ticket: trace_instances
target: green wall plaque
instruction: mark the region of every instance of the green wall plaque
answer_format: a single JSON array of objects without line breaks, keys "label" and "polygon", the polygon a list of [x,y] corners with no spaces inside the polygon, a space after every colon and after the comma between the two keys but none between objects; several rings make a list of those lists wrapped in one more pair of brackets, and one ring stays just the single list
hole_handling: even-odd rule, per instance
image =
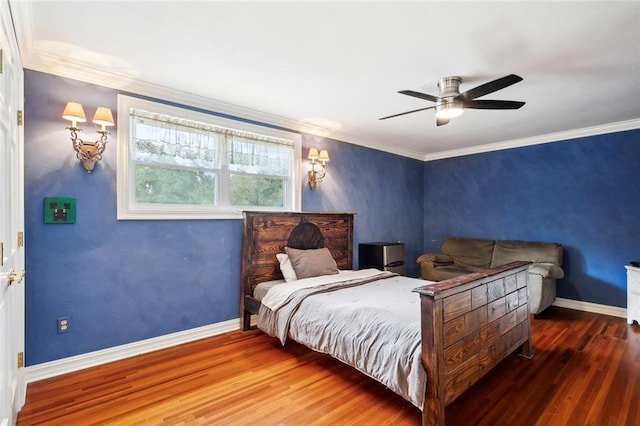
[{"label": "green wall plaque", "polygon": [[44,223],[59,224],[75,223],[76,219],[76,204],[74,198],[60,198],[46,197],[44,200]]}]

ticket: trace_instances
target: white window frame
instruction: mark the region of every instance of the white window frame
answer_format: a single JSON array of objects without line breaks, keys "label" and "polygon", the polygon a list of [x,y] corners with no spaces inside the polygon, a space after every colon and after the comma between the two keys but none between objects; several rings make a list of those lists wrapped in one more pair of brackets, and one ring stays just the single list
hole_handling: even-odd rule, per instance
[{"label": "white window frame", "polygon": [[[161,220],[224,219],[242,219],[242,211],[252,210],[269,211],[301,211],[301,183],[301,134],[242,121],[230,119],[185,108],[119,94],[118,99],[117,158],[117,220]],[[131,108],[202,122],[213,125],[261,135],[290,140],[294,141],[294,162],[293,171],[287,190],[287,204],[283,207],[245,207],[184,205],[135,203],[135,182],[133,170],[134,163],[130,158],[130,112]],[[228,182],[224,182],[219,190],[228,192]],[[224,110],[218,112],[224,115]]]}]

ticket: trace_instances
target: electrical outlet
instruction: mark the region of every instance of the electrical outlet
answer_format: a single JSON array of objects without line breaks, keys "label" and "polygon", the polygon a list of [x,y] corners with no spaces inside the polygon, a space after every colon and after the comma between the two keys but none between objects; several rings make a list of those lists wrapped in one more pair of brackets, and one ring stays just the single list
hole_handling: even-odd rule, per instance
[{"label": "electrical outlet", "polygon": [[57,319],[57,330],[59,334],[68,332],[70,323],[69,322],[69,317],[62,317]]}]

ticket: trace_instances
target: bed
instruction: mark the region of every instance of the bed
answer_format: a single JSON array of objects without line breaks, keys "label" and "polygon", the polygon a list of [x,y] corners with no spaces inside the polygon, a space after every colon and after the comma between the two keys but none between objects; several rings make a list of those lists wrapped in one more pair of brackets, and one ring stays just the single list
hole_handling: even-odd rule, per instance
[{"label": "bed", "polygon": [[[445,407],[508,355],[515,352],[526,357],[532,357],[527,286],[528,262],[518,262],[436,283],[373,270],[351,271],[354,213],[301,212],[297,213],[261,212],[245,212],[243,221],[241,318],[243,331],[250,329],[252,315],[258,315],[259,328],[284,342],[289,338],[337,358],[379,381],[421,409],[424,425],[444,424]],[[315,276],[285,282],[279,258],[286,248],[288,253],[303,256],[321,250],[329,252],[339,271],[330,273],[339,281],[332,282],[333,277]],[[395,303],[395,294],[408,306],[399,314],[380,310]],[[301,286],[306,289],[276,296],[283,288]],[[386,344],[379,338],[393,334],[392,341]],[[366,304],[350,312],[356,300]],[[318,327],[318,322],[327,325],[328,333]],[[398,324],[406,324],[407,329],[400,329]],[[376,346],[364,347],[367,341]],[[264,287],[278,289],[265,291]],[[381,363],[372,358],[382,358]]]}]

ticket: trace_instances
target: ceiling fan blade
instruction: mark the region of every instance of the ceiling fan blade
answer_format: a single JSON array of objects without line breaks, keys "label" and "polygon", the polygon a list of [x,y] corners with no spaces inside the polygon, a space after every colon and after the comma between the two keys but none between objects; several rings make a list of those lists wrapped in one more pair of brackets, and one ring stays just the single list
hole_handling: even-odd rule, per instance
[{"label": "ceiling fan blade", "polygon": [[431,106],[423,108],[422,108],[405,112],[392,115],[380,118],[379,119],[379,120],[383,120],[408,114],[425,110],[435,108],[435,106]]},{"label": "ceiling fan blade", "polygon": [[434,102],[439,102],[439,98],[436,96],[431,95],[411,90],[404,90],[397,92],[399,93],[418,98],[431,101]]},{"label": "ceiling fan blade", "polygon": [[481,85],[462,93],[455,98],[461,100],[470,100],[489,94],[507,87],[523,80],[523,78],[515,74],[511,74],[506,76]]},{"label": "ceiling fan blade", "polygon": [[472,100],[470,101],[463,101],[463,108],[476,109],[505,110],[519,109],[526,103],[519,101],[495,100]]},{"label": "ceiling fan blade", "polygon": [[436,118],[436,125],[439,126],[445,125],[449,123],[450,119],[448,119]]}]

